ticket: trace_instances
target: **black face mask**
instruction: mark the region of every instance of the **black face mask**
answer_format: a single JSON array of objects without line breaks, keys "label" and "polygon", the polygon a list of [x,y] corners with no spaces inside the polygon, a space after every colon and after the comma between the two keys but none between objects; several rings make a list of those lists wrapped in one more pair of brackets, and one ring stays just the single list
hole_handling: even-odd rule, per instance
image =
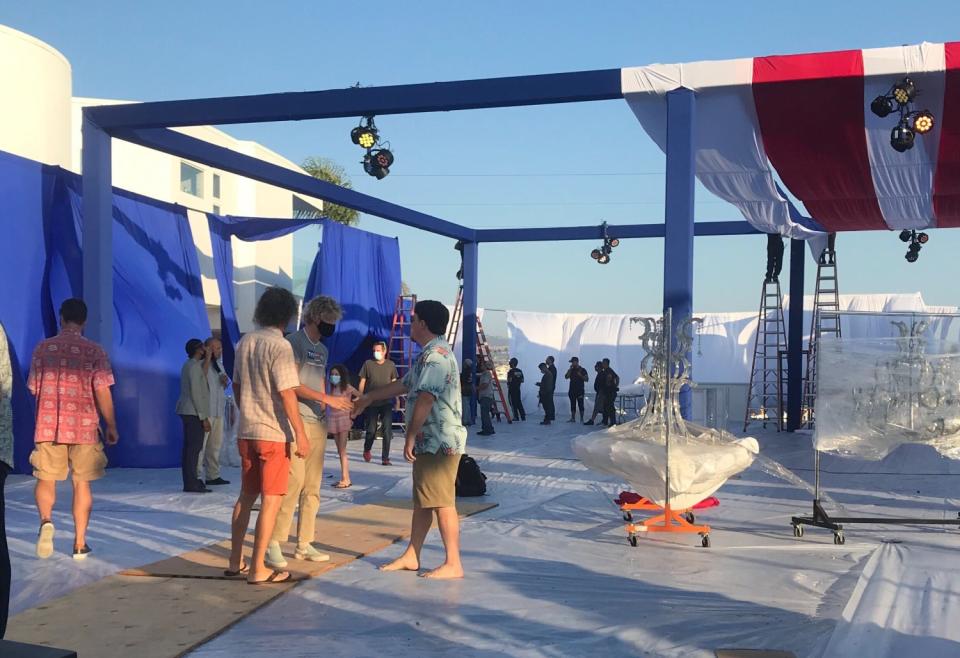
[{"label": "black face mask", "polygon": [[335,324],[327,323],[322,321],[317,324],[318,330],[321,336],[326,338],[332,336],[335,332],[336,326]]}]

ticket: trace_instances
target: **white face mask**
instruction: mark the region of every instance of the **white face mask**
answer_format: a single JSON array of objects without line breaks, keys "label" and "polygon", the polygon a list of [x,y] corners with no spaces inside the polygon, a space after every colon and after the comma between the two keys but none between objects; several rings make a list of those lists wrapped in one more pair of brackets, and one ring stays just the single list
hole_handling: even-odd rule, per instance
[{"label": "white face mask", "polygon": [[382,351],[378,350],[374,352],[374,356],[375,360],[381,360],[384,358],[384,354]]}]

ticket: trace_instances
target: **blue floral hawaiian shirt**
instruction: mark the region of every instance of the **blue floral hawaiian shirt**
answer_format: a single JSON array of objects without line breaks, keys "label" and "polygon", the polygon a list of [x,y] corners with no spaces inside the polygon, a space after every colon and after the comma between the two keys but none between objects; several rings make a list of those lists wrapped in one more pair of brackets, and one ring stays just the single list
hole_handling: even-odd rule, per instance
[{"label": "blue floral hawaiian shirt", "polygon": [[421,392],[426,392],[436,397],[430,413],[415,441],[414,454],[443,454],[450,455],[461,454],[465,451],[467,431],[462,422],[462,404],[458,365],[446,340],[439,336],[427,344],[412,367],[402,380],[408,391],[406,406],[406,422],[411,422],[417,396]]}]

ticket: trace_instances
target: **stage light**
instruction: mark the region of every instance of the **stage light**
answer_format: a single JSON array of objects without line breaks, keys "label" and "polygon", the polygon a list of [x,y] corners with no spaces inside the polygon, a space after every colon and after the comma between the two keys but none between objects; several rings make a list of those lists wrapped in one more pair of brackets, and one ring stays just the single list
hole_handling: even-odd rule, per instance
[{"label": "stage light", "polygon": [[919,253],[921,248],[919,244],[913,242],[908,249],[907,253],[905,254],[905,258],[907,261],[912,263],[917,261],[919,257]]},{"label": "stage light", "polygon": [[906,121],[902,119],[898,124],[891,132],[890,144],[897,151],[902,153],[912,148],[915,140],[915,133],[909,127]]},{"label": "stage light", "polygon": [[905,229],[899,233],[899,239],[904,242],[910,242],[913,236],[913,232],[909,230]]},{"label": "stage light", "polygon": [[923,232],[916,234],[916,241],[920,244],[926,244],[929,240],[929,235]]},{"label": "stage light", "polygon": [[371,149],[379,140],[379,136],[378,131],[375,125],[373,116],[367,116],[361,120],[361,124],[351,130],[351,139],[353,143],[358,145],[365,149]]},{"label": "stage light", "polygon": [[913,81],[909,78],[904,78],[903,80],[895,85],[892,90],[892,97],[899,104],[904,105],[913,101],[917,93],[916,87]]},{"label": "stage light", "polygon": [[871,104],[871,111],[879,117],[883,118],[895,111],[894,100],[888,96],[881,95],[874,99],[874,100]]},{"label": "stage light", "polygon": [[610,262],[610,258],[608,254],[602,254],[598,259],[598,263],[602,264],[606,264]]},{"label": "stage light", "polygon": [[616,238],[613,238],[609,240],[609,242],[610,246],[614,248],[619,246],[620,242],[620,240]]},{"label": "stage light", "polygon": [[591,258],[595,260],[599,260],[603,254],[602,253],[600,249],[593,249],[591,252]]},{"label": "stage light", "polygon": [[927,110],[919,111],[914,117],[913,122],[913,129],[918,134],[924,134],[933,129],[935,121],[933,114]]},{"label": "stage light", "polygon": [[375,145],[377,141],[377,131],[371,128],[358,126],[351,131],[351,139],[355,145],[356,144],[363,148],[368,149]]},{"label": "stage light", "polygon": [[379,149],[375,150],[369,150],[365,156],[363,162],[364,171],[369,175],[381,180],[389,174],[389,166],[393,164],[394,160],[393,154],[388,149]]},{"label": "stage light", "polygon": [[387,169],[394,163],[394,155],[387,149],[383,148],[372,151],[374,162],[380,167]]}]

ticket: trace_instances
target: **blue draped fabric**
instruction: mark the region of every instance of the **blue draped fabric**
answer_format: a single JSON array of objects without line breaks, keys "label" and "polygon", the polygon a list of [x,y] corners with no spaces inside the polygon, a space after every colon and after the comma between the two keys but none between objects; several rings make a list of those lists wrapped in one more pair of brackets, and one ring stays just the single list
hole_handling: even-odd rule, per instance
[{"label": "blue draped fabric", "polygon": [[3,282],[3,292],[0,296],[0,319],[6,331],[14,378],[12,405],[15,442],[15,465],[20,472],[24,469],[33,444],[34,420],[34,402],[25,385],[33,350],[37,343],[56,328],[56,318],[50,305],[47,284],[49,275],[47,243],[51,229],[48,225],[49,212],[57,181],[48,168],[38,163],[0,152],[0,216],[4,239],[0,241],[0,278]]},{"label": "blue draped fabric", "polygon": [[231,241],[232,236],[248,242],[270,239],[287,235],[301,228],[318,223],[319,219],[272,219],[223,216],[207,213],[215,272],[221,300],[221,329],[223,348],[223,362],[227,373],[233,373],[235,347],[240,338],[233,283],[233,255]]},{"label": "blue draped fabric", "polygon": [[401,274],[399,244],[398,240],[353,228],[328,220],[323,220],[322,240],[307,283],[304,299],[308,300],[319,294],[330,296],[341,304],[345,313],[335,334],[324,342],[330,352],[330,364],[343,363],[355,376],[366,359],[370,358],[372,344],[376,341],[389,339],[397,298],[401,292]]},{"label": "blue draped fabric", "polygon": [[[109,348],[117,381],[113,390],[121,442],[108,450],[111,466],[170,467],[179,465],[183,430],[173,408],[179,393],[179,370],[186,357],[183,347],[188,338],[208,336],[210,332],[202,292],[197,255],[184,209],[118,190],[114,194],[114,345]],[[28,457],[33,446],[34,400],[25,385],[33,349],[39,341],[58,332],[56,312],[64,298],[81,295],[82,278],[80,177],[63,170],[0,153],[0,217],[4,238],[0,243],[0,279],[11,283],[0,297],[0,320],[7,330],[15,376],[14,398],[15,463],[19,472],[29,471]]]}]

